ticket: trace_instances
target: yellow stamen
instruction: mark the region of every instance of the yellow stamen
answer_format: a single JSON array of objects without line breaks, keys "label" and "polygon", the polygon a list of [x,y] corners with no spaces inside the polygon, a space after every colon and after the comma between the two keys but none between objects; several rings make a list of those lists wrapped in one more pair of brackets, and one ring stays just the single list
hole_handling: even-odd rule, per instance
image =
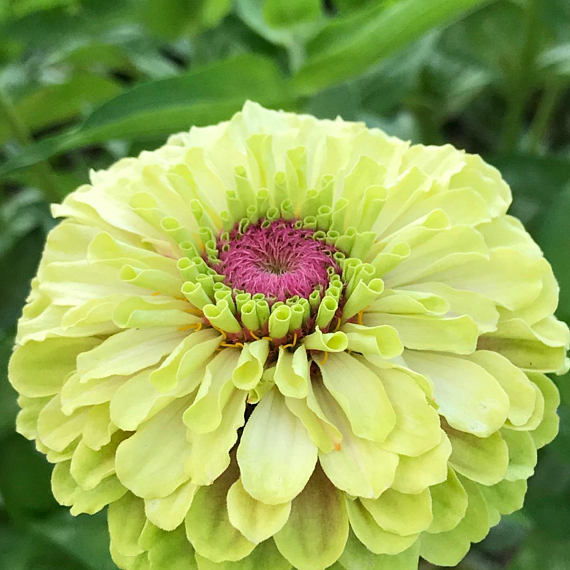
[{"label": "yellow stamen", "polygon": [[357,320],[358,324],[361,325],[363,324],[363,311],[360,311],[357,316],[358,317]]},{"label": "yellow stamen", "polygon": [[324,353],[324,357],[320,362],[320,364],[323,365],[325,364],[328,358],[328,354],[330,353],[326,352]]},{"label": "yellow stamen", "polygon": [[153,296],[157,296],[161,294],[160,292],[156,291],[151,294]]},{"label": "yellow stamen", "polygon": [[249,330],[250,335],[256,340],[260,340],[260,339],[253,331]]},{"label": "yellow stamen", "polygon": [[337,322],[333,332],[335,332],[339,330],[342,321],[340,317],[337,317]]}]

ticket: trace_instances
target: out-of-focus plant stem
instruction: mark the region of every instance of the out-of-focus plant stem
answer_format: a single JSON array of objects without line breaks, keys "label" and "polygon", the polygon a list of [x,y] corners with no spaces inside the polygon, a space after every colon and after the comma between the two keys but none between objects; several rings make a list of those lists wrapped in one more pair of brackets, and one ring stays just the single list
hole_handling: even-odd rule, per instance
[{"label": "out-of-focus plant stem", "polygon": [[530,94],[532,82],[532,77],[535,71],[535,61],[537,53],[536,10],[536,0],[528,0],[526,8],[526,14],[522,48],[520,54],[520,60],[514,75],[508,83],[507,110],[504,120],[500,146],[502,152],[509,153],[513,151],[519,138],[525,110]]},{"label": "out-of-focus plant stem", "polygon": [[[3,116],[14,138],[20,145],[24,146],[31,143],[32,139],[28,130],[20,118],[16,110],[8,97],[0,87],[0,116]],[[53,201],[57,202],[61,199],[54,181],[54,174],[47,162],[42,162],[37,164],[33,167],[33,171],[37,179],[39,188],[45,196],[48,201]]]},{"label": "out-of-focus plant stem", "polygon": [[528,147],[531,152],[541,152],[541,148],[544,142],[549,125],[553,114],[556,109],[562,90],[561,85],[557,82],[553,82],[545,87],[529,130],[529,138]]}]

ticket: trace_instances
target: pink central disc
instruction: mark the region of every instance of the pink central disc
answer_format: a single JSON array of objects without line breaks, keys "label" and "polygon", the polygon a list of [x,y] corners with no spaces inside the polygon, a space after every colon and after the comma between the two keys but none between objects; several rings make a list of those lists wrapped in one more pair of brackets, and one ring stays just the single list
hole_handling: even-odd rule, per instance
[{"label": "pink central disc", "polygon": [[314,230],[308,229],[295,229],[294,221],[278,220],[267,227],[261,227],[260,223],[249,226],[242,235],[235,229],[231,232],[229,241],[218,243],[220,265],[216,265],[216,271],[225,276],[225,282],[235,289],[241,289],[252,294],[262,293],[272,301],[284,301],[288,298],[297,295],[306,299],[319,284],[325,289],[329,280],[327,270],[329,266],[337,267],[331,256],[335,249],[313,238]]}]

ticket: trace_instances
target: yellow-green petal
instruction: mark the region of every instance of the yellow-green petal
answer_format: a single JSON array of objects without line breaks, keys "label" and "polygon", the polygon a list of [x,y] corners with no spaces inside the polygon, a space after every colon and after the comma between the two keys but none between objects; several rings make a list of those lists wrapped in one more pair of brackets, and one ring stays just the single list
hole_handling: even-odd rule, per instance
[{"label": "yellow-green petal", "polygon": [[300,495],[295,498],[292,504],[291,512],[286,524],[274,537],[277,547],[283,556],[296,568],[300,570],[317,570],[327,567],[336,561],[343,552],[348,535],[349,527],[348,519],[343,499],[340,492],[329,482],[320,469],[317,469]]},{"label": "yellow-green petal", "polygon": [[266,504],[251,497],[244,488],[239,478],[229,489],[227,497],[227,509],[230,523],[236,528],[250,541],[258,544],[271,537],[283,527],[288,520],[291,509],[291,502],[274,505]]}]

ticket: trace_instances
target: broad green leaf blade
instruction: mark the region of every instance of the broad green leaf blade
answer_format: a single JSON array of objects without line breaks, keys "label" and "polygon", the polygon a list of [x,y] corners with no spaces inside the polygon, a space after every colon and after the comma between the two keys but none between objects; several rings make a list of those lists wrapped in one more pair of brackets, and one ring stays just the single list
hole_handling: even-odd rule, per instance
[{"label": "broad green leaf blade", "polygon": [[17,168],[26,167],[66,150],[115,138],[126,140],[146,140],[189,129],[192,125],[208,125],[227,119],[242,106],[246,99],[250,99],[270,107],[286,105],[291,100],[288,85],[272,61],[264,57],[252,54],[244,54],[195,69],[175,77],[148,82],[137,86],[102,105],[91,113],[79,128],[55,137],[47,138],[27,147],[0,168],[0,177]]},{"label": "broad green leaf blade", "polygon": [[374,5],[365,12],[360,12],[351,17],[332,22],[307,45],[307,59],[295,77],[294,85],[301,93],[313,93],[319,89],[360,74],[370,66],[404,46],[435,27],[447,24],[472,9],[489,0],[432,0],[428,2],[421,0],[401,0],[384,9],[384,4]]}]

